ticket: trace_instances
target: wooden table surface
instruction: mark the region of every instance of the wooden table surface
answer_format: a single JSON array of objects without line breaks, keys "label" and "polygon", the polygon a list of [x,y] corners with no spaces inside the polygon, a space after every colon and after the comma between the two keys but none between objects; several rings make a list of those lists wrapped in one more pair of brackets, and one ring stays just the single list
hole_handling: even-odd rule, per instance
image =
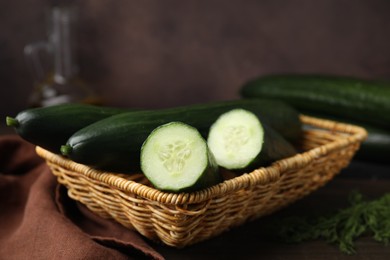
[{"label": "wooden table surface", "polygon": [[375,199],[390,191],[390,165],[382,165],[353,161],[349,166],[325,186],[306,197],[282,210],[270,216],[261,218],[226,232],[217,237],[208,240],[182,249],[177,249],[159,245],[153,245],[159,252],[168,259],[292,259],[321,259],[325,260],[340,259],[390,259],[390,245],[385,246],[368,237],[359,238],[356,242],[357,253],[351,257],[339,251],[337,246],[328,244],[322,240],[305,242],[300,244],[288,244],[272,241],[266,231],[262,232],[272,218],[291,215],[296,216],[309,216],[323,212],[328,213],[348,206],[348,197],[353,190],[358,191],[369,199]]}]

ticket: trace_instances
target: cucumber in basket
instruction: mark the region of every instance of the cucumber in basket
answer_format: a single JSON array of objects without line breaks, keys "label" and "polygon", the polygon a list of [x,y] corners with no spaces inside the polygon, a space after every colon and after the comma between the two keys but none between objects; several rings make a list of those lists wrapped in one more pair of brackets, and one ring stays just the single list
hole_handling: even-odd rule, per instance
[{"label": "cucumber in basket", "polygon": [[296,150],[291,144],[275,131],[261,122],[255,114],[243,109],[235,109],[221,115],[215,123],[211,127],[207,142],[210,149],[214,155],[218,165],[231,170],[252,169],[261,166],[265,166],[277,160],[286,158],[296,154]]},{"label": "cucumber in basket", "polygon": [[298,109],[302,109],[315,112],[326,113],[356,120],[387,129],[390,129],[390,84],[353,78],[330,76],[302,75],[270,75],[251,80],[241,88],[241,95],[244,97],[251,97],[274,98],[282,100]]},{"label": "cucumber in basket", "polygon": [[60,146],[65,143],[72,134],[78,130],[90,124],[102,119],[122,112],[129,111],[129,109],[126,110],[117,108],[103,107],[84,104],[62,104],[53,106],[27,109],[20,112],[15,118],[11,117],[6,117],[6,124],[9,126],[14,127],[16,133],[26,140],[45,149],[55,153],[60,153]]},{"label": "cucumber in basket", "polygon": [[196,128],[180,122],[171,122],[158,127],[152,131],[144,143],[141,149],[141,169],[147,178],[157,189],[171,192],[192,191],[209,187],[222,181],[222,178],[218,171],[218,167],[212,154],[209,150],[206,142]]},{"label": "cucumber in basket", "polygon": [[242,99],[242,100],[218,102],[166,109],[150,111],[140,111],[123,113],[101,120],[82,129],[73,134],[69,139],[66,145],[62,146],[62,153],[73,161],[93,167],[93,168],[119,172],[130,172],[139,170],[140,150],[143,143],[150,133],[158,126],[174,121],[179,121],[192,126],[198,129],[204,138],[207,138],[208,132],[211,125],[223,113],[235,108],[242,108],[247,109],[266,122],[273,128],[292,140],[297,140],[301,138],[301,125],[297,111],[282,102],[278,101],[259,99]]}]

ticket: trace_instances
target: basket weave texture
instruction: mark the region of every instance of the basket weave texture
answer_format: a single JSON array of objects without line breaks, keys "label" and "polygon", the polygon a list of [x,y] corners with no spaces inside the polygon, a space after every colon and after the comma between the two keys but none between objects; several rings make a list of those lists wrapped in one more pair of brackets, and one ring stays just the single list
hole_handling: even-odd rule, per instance
[{"label": "basket weave texture", "polygon": [[217,185],[197,192],[176,194],[164,192],[154,189],[142,174],[128,175],[98,171],[84,165],[73,162],[61,156],[49,152],[39,147],[35,147],[37,154],[45,159],[53,174],[57,176],[58,182],[67,187],[69,196],[85,205],[92,211],[104,218],[110,218],[129,228],[134,229],[149,239],[175,247],[184,247],[213,237],[231,228],[262,216],[270,214],[307,195],[325,184],[349,164],[352,158],[367,135],[366,130],[360,127],[301,115],[301,120],[304,125],[304,135],[301,146],[304,151],[290,158],[277,161],[268,167],[256,169],[252,172],[228,179]]}]

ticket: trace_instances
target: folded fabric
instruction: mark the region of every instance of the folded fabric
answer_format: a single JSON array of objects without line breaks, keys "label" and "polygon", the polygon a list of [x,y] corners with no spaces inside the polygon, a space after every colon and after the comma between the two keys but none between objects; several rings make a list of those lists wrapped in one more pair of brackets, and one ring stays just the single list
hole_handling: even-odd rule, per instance
[{"label": "folded fabric", "polygon": [[99,217],[80,204],[70,199],[65,188],[57,183],[55,176],[53,176],[43,160],[36,155],[33,145],[24,141],[16,135],[2,135],[0,139],[0,256],[6,259],[151,259],[165,259],[150,246],[137,232],[127,229],[116,223]]}]

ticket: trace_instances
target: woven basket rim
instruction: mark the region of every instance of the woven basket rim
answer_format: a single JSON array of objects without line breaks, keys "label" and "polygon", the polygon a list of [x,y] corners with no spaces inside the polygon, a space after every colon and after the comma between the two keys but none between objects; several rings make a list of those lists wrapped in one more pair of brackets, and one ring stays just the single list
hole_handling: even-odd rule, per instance
[{"label": "woven basket rim", "polygon": [[179,205],[182,204],[194,204],[203,202],[224,194],[247,188],[255,185],[268,184],[277,181],[285,170],[296,169],[311,163],[314,159],[327,154],[337,149],[341,149],[351,144],[361,142],[367,138],[367,131],[363,128],[359,126],[303,115],[299,115],[303,124],[325,129],[335,133],[338,132],[350,134],[345,138],[337,140],[295,155],[291,157],[274,162],[272,165],[260,168],[225,181],[211,187],[198,191],[187,193],[171,193],[158,190],[152,187],[123,178],[114,173],[97,170],[89,167],[85,165],[74,162],[60,155],[52,153],[38,146],[36,148],[37,154],[48,161],[61,166],[67,168],[84,176],[108,185],[125,193],[130,193],[159,203]]}]

